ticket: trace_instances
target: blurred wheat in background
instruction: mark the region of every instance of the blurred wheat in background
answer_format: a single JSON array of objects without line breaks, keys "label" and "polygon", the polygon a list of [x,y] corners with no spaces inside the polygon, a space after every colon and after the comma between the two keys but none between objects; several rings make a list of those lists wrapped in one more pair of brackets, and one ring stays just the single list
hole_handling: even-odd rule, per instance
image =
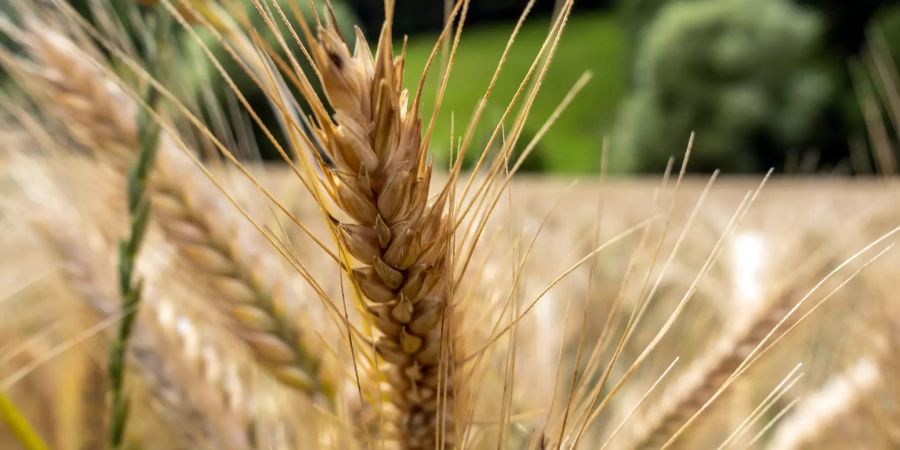
[{"label": "blurred wheat in background", "polygon": [[[480,7],[465,0],[442,4],[443,20],[427,47],[401,35],[403,5],[385,0],[375,33],[353,25],[350,10],[330,2],[174,0],[127,2],[88,1],[82,9],[62,0],[13,0],[0,11],[0,64],[6,76],[0,98],[0,449],[405,449],[900,448],[900,306],[897,289],[900,184],[894,180],[900,127],[900,81],[887,35],[872,31],[865,52],[848,70],[869,137],[845,156],[854,173],[880,176],[762,174],[751,176],[689,174],[693,155],[705,169],[723,152],[738,165],[753,158],[755,138],[764,132],[782,146],[801,141],[793,131],[810,127],[830,80],[791,63],[809,53],[820,24],[816,15],[787,1],[710,0],[674,2],[645,25],[635,68],[637,91],[626,99],[610,143],[595,149],[598,173],[579,180],[521,174],[555,125],[591,91],[592,73],[579,69],[561,91],[550,74],[571,22],[578,33],[579,10],[573,0],[556,1],[544,15],[541,2],[524,1],[494,60],[480,60],[478,74],[487,81],[465,111],[459,111],[458,85],[467,81],[467,21]],[[712,67],[711,80],[738,68],[744,83],[677,89],[669,77],[688,77],[699,67]],[[661,151],[666,165],[658,177],[609,177],[624,167],[656,168]],[[668,58],[678,46],[709,47],[714,58]],[[774,58],[773,42],[786,40],[792,45]],[[734,116],[733,101],[751,107]]]}]

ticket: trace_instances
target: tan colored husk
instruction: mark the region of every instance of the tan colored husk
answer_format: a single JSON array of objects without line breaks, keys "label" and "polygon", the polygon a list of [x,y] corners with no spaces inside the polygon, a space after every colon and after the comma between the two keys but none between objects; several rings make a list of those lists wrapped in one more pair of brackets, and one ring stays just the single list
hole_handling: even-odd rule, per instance
[{"label": "tan colored husk", "polygon": [[[242,338],[253,350],[258,359],[280,381],[313,395],[333,396],[332,382],[323,375],[319,354],[311,350],[302,335],[300,321],[289,313],[292,304],[285,275],[265,251],[269,246],[258,233],[226,207],[221,194],[166,132],[161,132],[154,172],[151,181],[153,216],[193,269],[201,273],[213,294],[220,300],[219,305],[233,320]],[[137,107],[129,96],[63,34],[50,30],[28,34],[29,49],[39,68],[26,83],[32,91],[65,126],[79,143],[120,170],[124,170],[130,158],[138,148],[135,126]]]},{"label": "tan colored husk", "polygon": [[402,88],[403,56],[393,57],[389,26],[383,28],[374,57],[360,31],[356,35],[356,49],[352,52],[333,24],[319,28],[317,39],[309,39],[311,55],[321,76],[324,89],[334,115],[314,106],[317,122],[312,132],[334,165],[323,165],[326,192],[347,216],[332,218],[341,243],[362,264],[348,272],[365,298],[365,311],[377,330],[374,346],[382,361],[379,376],[386,380],[383,413],[388,425],[379,438],[389,439],[404,449],[451,448],[455,443],[455,410],[454,356],[460,349],[456,340],[449,279],[448,255],[450,250],[449,223],[445,209],[446,191],[429,203],[428,199],[432,168],[425,158],[417,100],[408,106],[408,93]]}]

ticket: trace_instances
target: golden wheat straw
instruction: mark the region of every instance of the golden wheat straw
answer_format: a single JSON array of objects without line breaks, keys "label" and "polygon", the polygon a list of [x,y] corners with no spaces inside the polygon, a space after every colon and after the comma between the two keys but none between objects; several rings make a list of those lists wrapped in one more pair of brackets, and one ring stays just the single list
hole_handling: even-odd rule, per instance
[{"label": "golden wheat straw", "polygon": [[[309,349],[301,334],[297,319],[284,310],[292,300],[288,296],[287,281],[262,251],[267,247],[259,235],[225,209],[220,194],[166,133],[160,139],[156,168],[151,181],[154,217],[193,269],[201,273],[222,307],[233,319],[244,341],[251,347],[258,358],[280,381],[309,393],[332,397],[333,384],[322,375],[319,355]],[[62,34],[52,31],[28,34],[29,50],[40,67],[28,84],[49,106],[50,112],[63,122],[80,144],[96,152],[97,156],[122,170],[128,157],[137,147],[134,125],[136,106],[122,90],[83,52]]]}]

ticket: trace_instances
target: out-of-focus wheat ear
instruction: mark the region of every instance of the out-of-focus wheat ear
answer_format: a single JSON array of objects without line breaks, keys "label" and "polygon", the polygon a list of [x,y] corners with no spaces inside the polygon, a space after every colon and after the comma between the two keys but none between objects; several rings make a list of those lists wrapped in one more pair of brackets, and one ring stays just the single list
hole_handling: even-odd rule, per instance
[{"label": "out-of-focus wheat ear", "polygon": [[871,400],[871,396],[881,383],[882,377],[878,361],[869,357],[863,357],[858,360],[846,371],[833,377],[824,386],[801,401],[790,415],[782,421],[766,448],[770,450],[794,450],[818,448],[817,443],[823,443],[829,436],[828,430],[851,418],[863,403]]},{"label": "out-of-focus wheat ear", "polygon": [[[281,382],[315,396],[324,396],[331,401],[334,393],[333,383],[321,370],[321,356],[302,335],[299,320],[283,309],[295,300],[288,297],[288,278],[265,252],[269,247],[262,237],[226,205],[222,194],[166,132],[162,132],[158,143],[156,166],[150,182],[154,218],[193,269],[201,274],[204,283],[218,299],[217,303],[232,319],[245,343],[251,347],[258,360]],[[136,118],[136,104],[97,64],[63,35],[50,29],[28,34],[28,48],[37,68],[29,84],[35,95],[49,99],[52,105],[46,109],[64,124],[81,145],[93,151],[97,157],[118,168],[123,168],[137,147],[134,125]],[[73,77],[61,76],[73,72]]]},{"label": "out-of-focus wheat ear", "polygon": [[[151,274],[145,283],[147,302],[142,310],[128,351],[137,373],[144,382],[153,400],[162,410],[162,418],[183,444],[190,448],[243,450],[252,448],[246,433],[250,427],[245,406],[229,400],[227,381],[218,376],[224,371],[204,370],[205,361],[196,347],[207,340],[206,336],[183,337],[184,329],[189,322],[173,314],[171,304],[161,300],[151,288],[157,280]],[[60,210],[44,210],[35,220],[36,227],[62,261],[63,274],[74,292],[83,299],[102,318],[116,317],[117,296],[113,278],[113,267],[104,256],[110,253],[108,247],[94,230],[80,222],[77,217],[67,216]],[[214,359],[219,364],[228,364],[231,358],[222,355]],[[93,429],[97,434],[102,429]]]},{"label": "out-of-focus wheat ear", "polygon": [[[898,232],[900,228],[895,228],[874,240],[840,263],[797,300],[797,286],[805,280],[816,278],[827,265],[835,249],[832,245],[821,247],[811,254],[803,264],[793,266],[792,278],[787,280],[788,284],[774,290],[775,296],[722,338],[719,344],[694,363],[673,388],[643,419],[635,423],[636,432],[626,448],[667,448],[677,441],[703,411],[727,389],[741,374],[770,348],[851,280],[890,250],[893,246],[888,246],[875,253],[873,249]],[[848,266],[864,259],[855,270],[807,311],[802,314],[797,313],[819,289]]]},{"label": "out-of-focus wheat ear", "polygon": [[[251,435],[253,423],[248,406],[243,404],[243,393],[240,388],[235,392],[235,367],[230,364],[231,359],[216,348],[211,336],[204,335],[203,330],[186,317],[178,314],[170,301],[157,299],[155,306],[145,317],[145,326],[148,332],[135,341],[134,354],[141,360],[149,389],[159,401],[163,418],[185,444],[193,448],[243,450],[254,448]],[[180,415],[172,416],[171,410],[180,411]]]},{"label": "out-of-focus wheat ear", "polygon": [[[692,365],[665,396],[661,404],[657,405],[639,422],[637,438],[627,448],[642,449],[659,448],[698,410],[709,400],[742,363],[749,357],[757,345],[784,316],[790,309],[792,305],[789,301],[779,301],[764,309],[737,338],[725,341]],[[785,300],[793,297],[787,296]]]},{"label": "out-of-focus wheat ear", "polygon": [[[47,32],[26,34],[29,53],[40,58],[37,65],[22,65],[21,83],[49,116],[61,121],[66,129],[78,143],[91,150],[101,151],[93,146],[99,143],[103,145],[103,151],[112,153],[122,170],[136,152],[134,145],[138,138],[136,105],[95,63],[93,58],[83,52],[68,38],[60,32],[47,30]],[[14,68],[18,67],[4,60],[4,65]]]}]

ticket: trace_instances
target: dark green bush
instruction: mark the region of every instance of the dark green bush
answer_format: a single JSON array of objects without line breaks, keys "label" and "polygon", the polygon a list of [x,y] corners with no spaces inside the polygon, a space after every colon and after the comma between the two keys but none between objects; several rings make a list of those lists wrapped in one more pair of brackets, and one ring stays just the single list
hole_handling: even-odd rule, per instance
[{"label": "dark green bush", "polygon": [[764,169],[761,165],[780,158],[789,150],[807,145],[833,89],[829,71],[817,66],[814,59],[822,36],[822,24],[819,15],[785,0],[720,0],[715,1],[667,3],[647,27],[635,58],[633,92],[625,102],[613,133],[613,161],[617,170],[657,171],[663,168],[669,155],[681,155],[691,130],[697,131],[692,168],[705,171],[718,166],[725,170],[751,171]]}]

